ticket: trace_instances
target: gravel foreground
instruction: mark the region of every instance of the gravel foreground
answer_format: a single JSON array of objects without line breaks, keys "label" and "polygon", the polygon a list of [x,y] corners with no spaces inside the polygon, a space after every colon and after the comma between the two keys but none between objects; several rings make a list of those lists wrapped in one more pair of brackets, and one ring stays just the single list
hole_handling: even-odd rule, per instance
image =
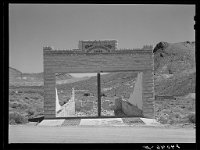
[{"label": "gravel foreground", "polygon": [[9,125],[9,143],[196,143],[196,130],[193,128],[172,128],[164,126],[157,127],[153,126],[114,126],[116,127],[110,126],[68,126],[46,127],[42,127],[31,125]]}]

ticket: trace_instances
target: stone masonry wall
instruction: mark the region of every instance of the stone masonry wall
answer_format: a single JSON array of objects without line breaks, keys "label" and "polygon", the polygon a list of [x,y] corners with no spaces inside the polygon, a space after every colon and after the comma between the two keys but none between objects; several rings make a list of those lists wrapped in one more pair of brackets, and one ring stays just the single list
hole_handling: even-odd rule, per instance
[{"label": "stone masonry wall", "polygon": [[144,117],[150,118],[154,118],[155,117],[154,114],[154,105],[155,101],[154,86],[154,75],[153,71],[149,70],[151,71],[144,71],[143,74],[143,89],[142,91],[143,95],[142,93],[143,99],[143,104],[142,108]]},{"label": "stone masonry wall", "polygon": [[43,50],[44,54],[43,56],[44,58],[44,112],[45,118],[55,118],[55,113],[56,115],[55,108],[55,73],[65,72],[68,73],[81,73],[98,72],[105,71],[103,72],[118,71],[138,71],[143,72],[142,85],[142,97],[143,105],[142,107],[143,115],[149,118],[154,118],[154,96],[153,65],[153,55],[152,51],[148,50],[119,50],[114,53],[100,53],[102,54],[90,53],[91,54],[81,52],[61,51],[49,50],[45,49]]}]

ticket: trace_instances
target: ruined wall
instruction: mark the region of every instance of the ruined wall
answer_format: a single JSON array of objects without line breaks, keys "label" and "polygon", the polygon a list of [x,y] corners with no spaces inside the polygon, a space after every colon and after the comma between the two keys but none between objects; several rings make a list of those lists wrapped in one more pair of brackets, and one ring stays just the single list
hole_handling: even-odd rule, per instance
[{"label": "ruined wall", "polygon": [[60,112],[56,114],[56,117],[74,117],[75,115],[75,101],[70,100],[70,101],[63,105]]},{"label": "ruined wall", "polygon": [[55,50],[48,48],[43,48],[44,56],[44,94],[44,111],[45,118],[55,118],[55,107],[56,103],[55,98],[55,73],[62,73],[60,72],[71,73],[99,72],[124,71],[136,71],[143,72],[142,85],[142,110],[144,116],[150,118],[154,117],[154,98],[153,63],[153,55],[152,50],[116,50],[115,52],[105,53],[86,53],[79,51]]},{"label": "ruined wall", "polygon": [[116,100],[115,98],[115,104],[116,104],[114,109],[115,113],[120,112],[124,112],[122,113],[126,115],[125,116],[139,117],[143,117],[144,115],[143,116],[143,111],[136,106],[132,104],[127,100],[121,98],[117,98]]},{"label": "ruined wall", "polygon": [[128,101],[124,100],[121,101],[122,105],[122,110],[125,115],[126,113],[126,116],[139,117],[143,117],[142,110],[140,109],[136,106],[132,104]]},{"label": "ruined wall", "polygon": [[154,111],[155,101],[154,84],[154,75],[153,71],[149,70],[145,70],[147,71],[143,71],[143,79],[142,83],[143,87],[142,85],[143,90],[142,91],[142,95],[143,103],[142,108],[144,116],[145,117],[150,118],[154,118]]},{"label": "ruined wall", "polygon": [[139,73],[138,73],[134,87],[134,89],[132,93],[130,94],[130,98],[128,100],[132,105],[136,106],[140,109],[142,110],[143,101],[142,100],[142,75],[143,73],[141,72]]},{"label": "ruined wall", "polygon": [[102,71],[106,72],[113,71],[120,71],[127,70],[131,71],[138,70],[144,70],[148,69],[151,70],[153,66],[151,65],[153,64],[152,59],[151,53],[147,51],[142,52],[128,51],[122,50],[124,51],[118,51],[115,53],[104,53],[100,54],[90,53],[84,53],[80,52],[75,53],[66,51],[45,51],[44,54],[44,64],[46,69],[49,69],[54,73],[64,72],[69,73],[76,73],[93,72],[97,72]]},{"label": "ruined wall", "polygon": [[56,112],[55,107],[56,107],[56,103],[55,96],[56,98],[55,87],[55,76],[52,70],[48,68],[44,67],[44,114],[45,118],[53,118],[57,116],[55,116]]},{"label": "ruined wall", "polygon": [[61,108],[60,104],[59,103],[58,93],[56,88],[55,87],[56,93],[56,112],[58,112]]}]

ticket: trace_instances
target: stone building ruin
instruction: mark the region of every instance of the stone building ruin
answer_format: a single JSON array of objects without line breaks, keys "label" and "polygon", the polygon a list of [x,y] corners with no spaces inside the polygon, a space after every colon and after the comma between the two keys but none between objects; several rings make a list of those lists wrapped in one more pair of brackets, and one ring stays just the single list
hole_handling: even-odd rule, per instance
[{"label": "stone building ruin", "polygon": [[[100,73],[105,72],[122,72],[131,71],[138,72],[138,74],[133,92],[128,100],[118,99],[116,101],[116,109],[122,109],[129,116],[134,116],[135,113],[139,113],[136,115],[148,118],[154,118],[154,102],[155,98],[154,91],[154,80],[153,76],[154,66],[153,51],[152,46],[145,45],[142,49],[117,49],[117,40],[104,40],[102,41],[79,41],[78,49],[68,50],[56,50],[50,47],[43,47],[44,81],[44,115],[45,119],[56,118],[56,89],[55,91],[56,84],[55,73],[98,73],[98,82],[100,82]],[[102,111],[101,110],[101,90],[98,84],[98,112]],[[101,117],[100,113],[98,113],[98,117]]]}]

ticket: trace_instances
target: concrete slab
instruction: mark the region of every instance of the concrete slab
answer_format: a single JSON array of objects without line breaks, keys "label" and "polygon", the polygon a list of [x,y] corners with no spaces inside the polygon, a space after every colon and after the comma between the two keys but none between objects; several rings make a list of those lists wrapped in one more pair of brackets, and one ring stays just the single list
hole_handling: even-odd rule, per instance
[{"label": "concrete slab", "polygon": [[95,125],[93,126],[99,126],[97,125],[102,126],[125,126],[125,124],[124,124],[122,119],[120,118],[105,118],[103,119],[81,119],[80,125],[86,125],[91,126]]},{"label": "concrete slab", "polygon": [[31,126],[35,126],[39,123],[37,122],[29,122],[25,125]]},{"label": "concrete slab", "polygon": [[147,125],[155,126],[158,125],[162,125],[154,119],[143,118],[139,118]]},{"label": "concrete slab", "polygon": [[56,120],[50,119],[45,119],[36,126],[60,126],[64,123],[65,119],[54,119]]}]

